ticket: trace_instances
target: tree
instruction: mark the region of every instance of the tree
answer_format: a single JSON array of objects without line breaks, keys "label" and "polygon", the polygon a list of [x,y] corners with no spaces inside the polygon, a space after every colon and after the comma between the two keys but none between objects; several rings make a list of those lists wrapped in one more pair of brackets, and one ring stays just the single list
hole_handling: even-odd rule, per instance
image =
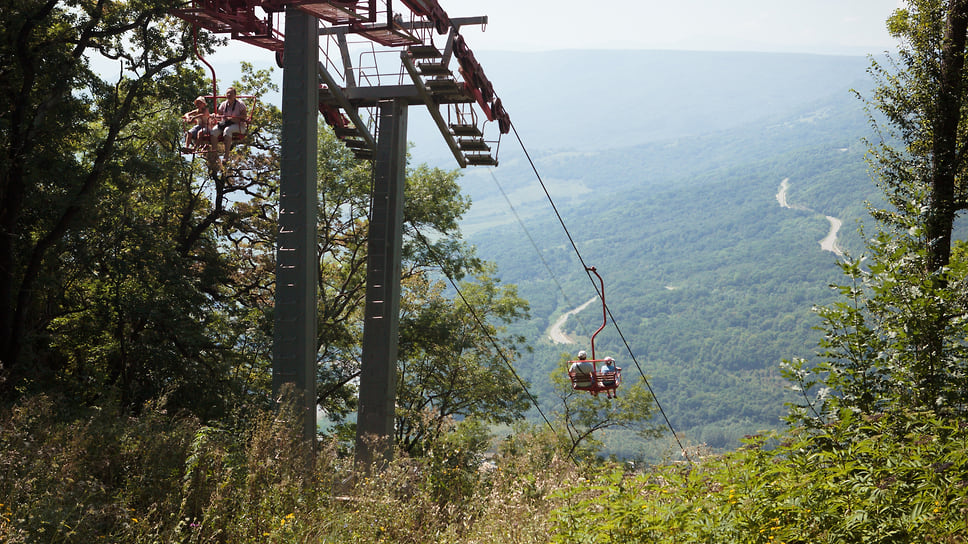
[{"label": "tree", "polygon": [[[9,392],[23,376],[52,363],[51,359],[31,356],[28,364],[22,350],[45,350],[45,329],[58,312],[60,283],[46,281],[57,276],[64,243],[96,214],[99,193],[109,178],[133,158],[119,152],[132,135],[126,131],[136,120],[147,115],[158,94],[166,92],[159,79],[172,75],[176,67],[189,56],[178,29],[158,22],[175,2],[87,2],[50,0],[46,2],[16,2],[5,5],[0,35],[0,91],[6,98],[0,114],[0,335],[0,391]],[[92,59],[117,61],[121,77],[114,83],[102,80],[91,67]]]},{"label": "tree", "polygon": [[[113,390],[124,408],[135,410],[149,400],[165,395],[171,408],[187,409],[205,418],[220,415],[259,388],[256,384],[259,352],[252,350],[251,317],[243,303],[252,287],[241,279],[228,242],[252,208],[240,205],[247,192],[268,192],[254,144],[236,150],[237,164],[230,173],[209,173],[203,162],[179,155],[182,126],[178,120],[179,107],[206,84],[197,73],[187,70],[159,80],[156,85],[178,90],[175,97],[156,91],[150,95],[155,107],[130,124],[116,150],[125,167],[109,168],[96,195],[94,208],[61,242],[44,287],[60,289],[58,298],[47,299],[52,316],[45,328],[47,346],[36,351],[35,359],[48,362],[31,377],[35,388],[63,387],[78,401],[91,401]],[[246,71],[246,85],[255,91],[268,74]],[[261,111],[252,128],[256,133],[264,129]]]},{"label": "tree", "polygon": [[502,286],[493,275],[495,267],[489,266],[475,275],[475,282],[465,281],[460,284],[460,298],[447,299],[442,282],[431,280],[428,274],[413,275],[405,280],[405,294],[402,302],[400,355],[398,378],[395,438],[398,445],[410,454],[420,454],[440,439],[454,419],[473,418],[491,423],[509,423],[522,416],[528,405],[524,390],[509,369],[517,360],[517,344],[524,339],[504,336],[502,325],[527,316],[527,302],[518,297],[515,286]]},{"label": "tree", "polygon": [[[968,400],[966,354],[968,304],[963,242],[952,239],[956,217],[968,207],[968,187],[965,183],[968,138],[965,54],[968,29],[968,1],[921,0],[909,2],[890,17],[887,28],[902,42],[896,60],[888,67],[874,61],[871,71],[879,84],[868,104],[873,124],[881,130],[881,140],[871,148],[871,162],[890,208],[870,210],[879,223],[879,232],[866,239],[867,257],[845,259],[841,266],[849,281],[837,287],[845,300],[818,310],[826,333],[819,353],[821,360],[812,371],[799,359],[787,363],[787,374],[806,397],[793,416],[824,419],[846,408],[869,413],[902,407],[950,415],[964,412]],[[806,396],[811,389],[823,398]]]},{"label": "tree", "polygon": [[880,214],[888,222],[909,228],[915,224],[922,228],[921,238],[927,249],[926,273],[942,273],[950,258],[953,223],[959,211],[968,207],[968,189],[962,181],[966,167],[965,147],[968,137],[965,127],[965,59],[968,28],[968,3],[963,0],[923,0],[908,3],[907,7],[898,9],[888,21],[888,30],[901,41],[896,72],[890,71],[874,62],[872,71],[881,84],[871,105],[890,122],[892,136],[898,137],[904,149],[899,151],[892,148],[893,142],[882,142],[880,149],[883,153],[875,154],[881,178],[899,212]]},{"label": "tree", "polygon": [[[147,400],[164,395],[171,405],[208,417],[223,414],[231,395],[247,395],[257,389],[253,384],[250,317],[236,296],[246,287],[235,283],[237,269],[224,248],[226,236],[250,209],[236,206],[247,194],[270,193],[271,162],[257,146],[279,140],[260,107],[247,146],[238,150],[239,163],[228,172],[214,172],[178,153],[183,129],[179,117],[200,90],[210,88],[201,71],[185,63],[192,48],[185,25],[166,15],[174,3],[49,1],[12,4],[3,11],[0,52],[3,64],[0,88],[11,99],[0,114],[0,227],[7,235],[0,237],[0,391],[7,400],[24,392],[62,390],[77,402],[94,402],[114,394],[123,408],[137,410]],[[268,74],[249,70],[246,77],[250,92],[261,93],[268,83]],[[211,41],[202,36],[198,47],[209,50]],[[117,76],[104,76],[116,64]]]}]

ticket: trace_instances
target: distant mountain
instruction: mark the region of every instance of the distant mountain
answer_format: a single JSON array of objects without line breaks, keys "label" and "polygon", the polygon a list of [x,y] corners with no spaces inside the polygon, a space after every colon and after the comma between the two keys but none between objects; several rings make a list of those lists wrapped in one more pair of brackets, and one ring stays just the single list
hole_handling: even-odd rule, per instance
[{"label": "distant mountain", "polygon": [[[786,116],[808,103],[866,82],[867,57],[793,54],[667,51],[561,51],[529,53],[482,51],[476,54],[527,146],[535,149],[597,150],[629,147],[649,142],[707,134],[772,117]],[[446,165],[455,164],[426,112],[412,107],[409,139],[416,144],[414,151],[416,160],[440,160]],[[505,136],[504,147],[514,147],[513,135]]]},{"label": "distant mountain", "polygon": [[[837,219],[843,223],[836,239],[846,250],[860,250],[856,222],[865,217],[864,200],[878,198],[864,162],[869,125],[861,103],[849,90],[867,91],[866,58],[795,55],[647,52],[562,52],[527,55],[481,55],[485,67],[505,101],[533,162],[569,231],[564,232],[517,140],[505,137],[497,170],[467,170],[463,184],[475,203],[463,227],[483,258],[498,262],[503,280],[517,284],[532,304],[532,320],[515,328],[533,340],[534,352],[518,369],[545,403],[553,400],[548,379],[562,352],[575,352],[586,344],[552,344],[546,333],[554,319],[596,295],[571,244],[576,245],[586,264],[596,266],[606,281],[606,299],[615,321],[596,338],[596,349],[621,361],[630,380],[646,373],[673,424],[690,440],[718,447],[735,446],[740,436],[776,426],[790,397],[777,370],[780,359],[811,354],[819,338],[811,306],[833,300],[827,285],[840,280],[835,253],[820,247]],[[601,322],[601,306],[592,305],[566,321],[564,332],[585,342]],[[643,446],[620,440],[611,451],[633,457]]]}]

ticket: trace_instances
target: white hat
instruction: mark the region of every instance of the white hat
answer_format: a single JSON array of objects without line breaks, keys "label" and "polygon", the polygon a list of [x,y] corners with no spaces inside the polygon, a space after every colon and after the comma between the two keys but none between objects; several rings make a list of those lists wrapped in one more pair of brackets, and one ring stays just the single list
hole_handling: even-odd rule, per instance
[{"label": "white hat", "polygon": [[609,362],[614,362],[614,359],[611,357],[606,357],[605,356],[604,361]]},{"label": "white hat", "polygon": [[579,359],[583,359],[587,358],[587,352],[584,350],[580,350],[578,353],[578,357]]}]

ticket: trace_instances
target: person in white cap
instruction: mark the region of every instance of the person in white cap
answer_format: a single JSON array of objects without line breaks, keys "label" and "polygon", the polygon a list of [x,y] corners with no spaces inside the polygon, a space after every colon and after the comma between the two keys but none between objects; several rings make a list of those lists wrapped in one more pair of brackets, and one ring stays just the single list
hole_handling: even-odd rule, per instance
[{"label": "person in white cap", "polygon": [[594,364],[587,360],[587,353],[582,349],[578,354],[578,360],[573,362],[569,368],[569,372],[573,379],[573,383],[576,388],[590,388],[592,385],[592,373],[594,370]]},{"label": "person in white cap", "polygon": [[604,362],[600,370],[601,382],[603,387],[606,388],[606,393],[608,398],[616,398],[617,376],[617,368],[614,359],[611,357],[605,357]]}]

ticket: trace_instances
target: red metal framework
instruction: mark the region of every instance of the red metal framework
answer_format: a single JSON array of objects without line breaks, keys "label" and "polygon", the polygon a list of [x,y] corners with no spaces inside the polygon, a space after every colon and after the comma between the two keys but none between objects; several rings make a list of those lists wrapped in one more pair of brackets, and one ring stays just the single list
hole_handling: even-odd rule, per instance
[{"label": "red metal framework", "polygon": [[[402,14],[394,11],[393,0],[192,0],[190,7],[174,10],[173,14],[196,26],[214,33],[230,34],[232,38],[276,52],[278,60],[284,52],[284,35],[280,30],[279,15],[291,5],[329,24],[332,36],[340,36],[341,57],[327,58],[328,64],[348,70],[346,34],[355,34],[382,46],[392,48],[407,47],[407,54],[403,64],[420,93],[419,99],[426,103],[460,165],[497,165],[496,154],[501,134],[507,134],[511,127],[510,118],[479,63],[459,32],[460,21],[451,19],[436,0],[397,0],[405,8]],[[362,91],[350,74],[343,74],[344,83],[339,83],[321,66],[320,112],[336,133],[361,158],[369,158],[376,138],[367,132],[357,111],[363,105],[358,97]],[[483,134],[487,122],[494,122],[499,133],[497,139],[485,140]],[[446,36],[446,46],[442,52],[433,42],[433,32]],[[451,58],[458,60],[456,71],[449,67]],[[482,119],[473,111],[473,103],[483,112]]]},{"label": "red metal framework", "polygon": [[[195,25],[215,33],[230,33],[232,38],[273,51],[282,51],[284,45],[282,33],[277,30],[272,17],[272,11],[262,7],[262,2],[251,0],[193,0],[191,7],[173,10],[174,15]],[[261,8],[262,16],[257,13],[256,8]]]},{"label": "red metal framework", "polygon": [[273,0],[274,4],[282,4],[294,6],[320,19],[335,25],[347,25],[359,23],[370,23],[377,21],[377,5],[376,0],[332,0],[328,2],[321,2],[317,0]]}]

